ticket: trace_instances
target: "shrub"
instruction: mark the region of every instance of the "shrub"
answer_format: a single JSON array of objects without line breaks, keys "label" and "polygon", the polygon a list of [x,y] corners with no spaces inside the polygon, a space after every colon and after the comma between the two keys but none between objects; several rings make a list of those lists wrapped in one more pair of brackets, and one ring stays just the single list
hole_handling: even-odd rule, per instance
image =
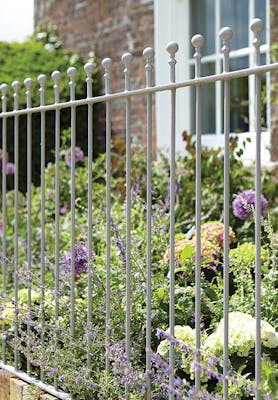
[{"label": "shrub", "polygon": [[[55,37],[56,33],[50,30],[42,30],[37,32],[29,40],[23,43],[15,43],[0,42],[0,60],[1,68],[0,79],[1,83],[7,83],[10,88],[8,92],[8,110],[13,110],[13,92],[11,85],[13,81],[18,80],[21,84],[19,103],[19,108],[26,109],[26,98],[25,93],[26,89],[23,83],[28,76],[33,80],[32,95],[32,107],[39,106],[40,102],[39,84],[37,79],[40,74],[44,74],[47,76],[45,96],[46,105],[54,103],[53,81],[50,74],[55,70],[61,71],[60,92],[60,102],[69,101],[69,79],[67,75],[67,69],[71,66],[77,67],[78,72],[76,78],[76,99],[82,98],[86,98],[86,87],[84,67],[84,63],[80,56],[76,53],[63,50],[62,46],[56,46],[49,42],[49,38]],[[32,117],[32,159],[33,182],[37,185],[39,184],[40,156],[40,114],[36,113]],[[19,124],[19,176],[20,188],[24,193],[26,190],[26,116],[21,116]],[[79,107],[77,110],[77,144],[87,151],[87,107]],[[53,159],[55,117],[54,112],[47,112],[46,135],[46,163]],[[13,119],[8,117],[8,150],[12,160],[14,156],[14,142]],[[61,130],[70,126],[70,110],[66,109],[61,112]],[[93,93],[97,96],[100,86],[100,80],[98,68],[96,68],[93,75]],[[94,123],[95,129],[97,132],[97,106],[94,113]],[[100,145],[95,137],[95,155]],[[41,35],[44,36],[44,41],[39,40]]]}]

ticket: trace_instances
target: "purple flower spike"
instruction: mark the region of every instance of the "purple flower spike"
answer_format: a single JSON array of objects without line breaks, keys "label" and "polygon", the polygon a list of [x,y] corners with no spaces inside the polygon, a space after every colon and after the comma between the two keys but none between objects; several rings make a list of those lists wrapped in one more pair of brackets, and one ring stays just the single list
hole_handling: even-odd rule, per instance
[{"label": "purple flower spike", "polygon": [[[85,245],[81,244],[77,244],[74,248],[75,275],[78,277],[83,273],[87,271],[88,263],[88,247]],[[71,248],[70,248],[68,249],[67,249],[64,255],[61,259],[61,263],[60,264],[63,269],[68,273],[72,272],[71,271]],[[93,259],[94,255],[92,255]]]},{"label": "purple flower spike", "polygon": [[[255,198],[256,192],[253,190],[249,189],[242,192],[239,192],[236,196],[232,204],[233,210],[234,215],[238,218],[242,220],[244,220],[248,218],[253,215],[253,212],[255,208]],[[268,203],[266,199],[262,194],[261,197],[261,213],[263,214],[266,210]]]}]

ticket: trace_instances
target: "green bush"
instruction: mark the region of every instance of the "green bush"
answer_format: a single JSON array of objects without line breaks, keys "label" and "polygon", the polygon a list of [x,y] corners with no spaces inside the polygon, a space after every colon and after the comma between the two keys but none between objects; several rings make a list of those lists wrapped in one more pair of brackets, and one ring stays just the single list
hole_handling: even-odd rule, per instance
[{"label": "green bush", "polygon": [[[54,70],[59,70],[61,74],[60,89],[60,102],[69,101],[69,78],[66,70],[73,65],[78,71],[76,78],[76,99],[87,97],[86,92],[86,75],[84,71],[84,62],[77,53],[64,51],[55,33],[48,29],[44,31],[38,31],[27,41],[23,43],[14,43],[0,42],[0,82],[9,84],[7,108],[13,110],[13,91],[11,87],[12,82],[16,80],[21,83],[19,102],[19,109],[26,109],[26,88],[23,82],[28,76],[33,80],[32,95],[32,107],[38,106],[40,102],[39,84],[37,79],[40,74],[45,74],[47,78],[45,97],[45,104],[54,103],[53,81],[51,75]],[[40,114],[34,113],[32,119],[32,167],[33,175],[32,179],[35,184],[39,184],[40,152]],[[19,120],[19,178],[21,191],[25,192],[26,188],[26,116],[21,116]],[[87,151],[87,107],[78,107],[77,112],[77,144]],[[47,112],[46,117],[46,163],[53,160],[55,117],[54,112]],[[14,139],[13,118],[8,118],[8,150],[11,161],[14,155]],[[70,126],[70,109],[61,111],[61,130]],[[96,67],[93,77],[93,93],[97,96],[100,86],[99,71]],[[97,130],[97,111],[94,111],[94,126]],[[99,145],[95,139],[94,148],[96,154]],[[52,42],[55,37],[55,43]]]}]

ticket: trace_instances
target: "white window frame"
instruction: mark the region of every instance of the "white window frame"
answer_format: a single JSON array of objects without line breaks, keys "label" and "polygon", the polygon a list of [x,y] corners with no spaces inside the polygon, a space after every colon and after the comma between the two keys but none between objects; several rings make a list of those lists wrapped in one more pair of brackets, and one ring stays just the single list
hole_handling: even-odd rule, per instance
[{"label": "white window frame", "polygon": [[[168,54],[165,49],[168,42],[173,40],[179,43],[179,50],[177,54],[176,81],[188,80],[190,76],[190,67],[194,65],[193,50],[190,41],[190,25],[189,20],[191,3],[195,0],[154,0],[155,42],[156,55],[155,62],[155,74],[156,84],[164,84],[169,82],[169,67],[167,61]],[[156,93],[156,119],[157,145],[158,149],[167,151],[170,143],[169,93]],[[178,152],[182,152],[185,146],[182,140],[181,134],[184,129],[192,133],[190,122],[190,89],[177,90],[176,147]],[[216,125],[216,133],[203,135],[202,140],[203,145],[214,148],[224,145],[224,138],[222,132],[222,123],[221,108],[222,101],[221,82],[216,82],[216,103],[215,111]],[[215,73],[222,73],[222,62],[221,45],[218,35],[221,25],[221,0],[215,0],[215,54],[205,55],[202,59],[202,63],[215,62]],[[249,132],[239,134],[239,145],[254,132],[254,108],[252,103],[255,97],[253,81],[254,77],[249,76]],[[269,161],[271,109],[269,100],[267,104],[267,129],[262,132],[262,161]],[[269,0],[266,0],[266,19],[265,23],[266,37],[266,44],[261,45],[261,53],[266,55],[266,62],[270,63],[270,23]],[[233,59],[245,57],[249,57],[249,66],[253,65],[253,58],[252,33],[249,29],[249,47],[231,51],[229,58]],[[251,143],[247,143],[244,152],[244,157],[248,160],[254,157],[255,142],[251,140]],[[249,24],[255,17],[255,0],[249,0]],[[270,74],[267,74],[266,79],[268,94],[267,98],[270,99]]]}]

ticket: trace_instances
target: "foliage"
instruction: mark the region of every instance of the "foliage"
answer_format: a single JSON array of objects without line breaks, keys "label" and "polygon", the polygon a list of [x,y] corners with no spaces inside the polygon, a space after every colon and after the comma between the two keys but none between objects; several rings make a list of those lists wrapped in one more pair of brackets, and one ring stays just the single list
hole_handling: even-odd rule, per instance
[{"label": "foliage", "polygon": [[[27,41],[23,43],[16,43],[0,42],[0,60],[1,68],[0,81],[9,85],[7,101],[7,110],[13,110],[13,92],[11,85],[13,81],[18,80],[22,86],[19,92],[19,109],[26,109],[26,99],[24,81],[27,77],[33,79],[32,94],[32,107],[40,106],[40,97],[38,75],[45,74],[47,78],[45,89],[45,104],[54,104],[53,81],[51,77],[52,72],[57,70],[61,72],[60,89],[60,102],[69,101],[69,78],[66,71],[70,67],[75,67],[78,71],[75,82],[76,99],[87,98],[84,66],[84,62],[79,54],[73,52],[65,51],[56,35],[56,32],[49,28],[41,28]],[[37,185],[39,184],[40,148],[40,130],[41,126],[40,113],[33,113],[32,120],[32,148],[33,182]],[[21,116],[19,120],[19,179],[21,190],[26,192],[26,123],[26,116]],[[86,140],[87,122],[87,107],[79,107],[77,114],[77,142],[83,149],[87,148]],[[55,136],[53,134],[55,123],[54,112],[48,112],[46,128],[46,163],[53,159],[53,152]],[[14,155],[14,127],[13,118],[8,118],[8,151],[12,159]],[[61,130],[70,126],[70,108],[61,111]],[[93,76],[93,93],[98,94],[100,87],[99,71],[96,67]],[[97,129],[97,107],[94,116],[94,124]],[[95,150],[97,154],[97,144],[95,140]],[[42,35],[46,40],[41,40]]]},{"label": "foliage", "polygon": [[[169,162],[163,158],[152,163],[151,261],[152,271],[151,349],[152,371],[145,371],[146,295],[147,214],[145,149],[139,145],[132,144],[130,255],[131,357],[129,361],[125,355],[126,261],[125,151],[123,145],[116,143],[112,152],[110,286],[111,373],[105,372],[105,326],[107,267],[106,217],[106,156],[100,154],[90,166],[80,147],[76,149],[74,223],[71,216],[72,166],[69,160],[69,130],[62,133],[59,165],[49,162],[45,169],[44,241],[45,245],[43,258],[41,252],[42,188],[32,186],[32,208],[31,223],[32,265],[31,272],[26,262],[27,224],[26,197],[21,193],[19,198],[18,257],[18,278],[19,290],[16,310],[19,337],[15,337],[14,326],[11,322],[15,313],[13,280],[14,260],[14,191],[7,192],[7,230],[6,253],[7,281],[0,316],[8,362],[13,362],[13,348],[17,346],[20,356],[20,368],[26,369],[26,359],[30,360],[35,377],[39,375],[40,368],[44,371],[45,381],[51,384],[56,379],[57,385],[79,400],[106,399],[118,399],[124,396],[124,386],[128,384],[132,399],[143,400],[145,393],[145,379],[150,373],[155,399],[169,398],[169,374],[175,373],[176,399],[201,398],[193,387],[194,361],[196,232],[194,224],[195,206],[195,145],[186,137],[188,155],[177,160],[175,254],[175,339],[167,331],[169,322]],[[223,379],[222,343],[219,338],[223,329],[223,236],[224,228],[222,215],[223,197],[223,155],[221,150],[203,150],[203,203],[201,233],[201,337],[204,355],[200,366],[202,379],[201,391],[204,399],[221,398]],[[231,398],[246,400],[253,395],[254,325],[254,224],[252,214],[245,221],[239,220],[232,214],[232,200],[231,196],[230,230],[230,292],[231,344]],[[278,326],[277,286],[278,282],[274,233],[268,215],[262,218],[262,321],[269,339],[275,337]],[[270,341],[263,335],[263,392],[275,397],[277,390],[277,361],[276,346],[269,346]],[[236,154],[236,143],[232,142],[231,176],[234,194],[253,187],[252,171],[246,168]],[[277,192],[277,184],[268,173],[264,178],[263,192],[268,202],[268,214],[273,216]],[[176,349],[175,371],[170,371],[167,357],[169,342],[183,341],[181,350]],[[71,333],[70,307],[74,292],[74,338]],[[88,227],[88,196],[92,198],[92,226]],[[88,169],[92,170],[92,192],[88,193]],[[238,321],[244,319],[250,323],[242,334]],[[58,198],[54,179],[58,168],[60,176]],[[87,368],[88,354],[93,362],[94,368]],[[92,228],[92,243],[88,243],[88,230]],[[59,302],[57,298],[57,278],[59,285]],[[72,225],[75,241],[71,243]],[[41,275],[42,267],[44,271],[44,284]],[[91,309],[89,322],[87,309]],[[31,310],[27,305],[31,298]],[[161,344],[160,339],[169,341]]]}]

